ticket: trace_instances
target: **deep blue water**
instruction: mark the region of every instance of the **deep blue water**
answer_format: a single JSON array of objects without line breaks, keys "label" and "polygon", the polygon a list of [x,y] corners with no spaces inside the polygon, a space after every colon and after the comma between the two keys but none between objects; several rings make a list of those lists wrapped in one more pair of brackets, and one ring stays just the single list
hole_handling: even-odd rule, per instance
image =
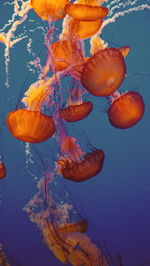
[{"label": "deep blue water", "polygon": [[[94,102],[94,109],[88,118],[69,126],[70,132],[76,133],[81,143],[88,139],[92,145],[105,151],[106,158],[103,170],[98,176],[83,183],[77,184],[66,182],[70,192],[70,196],[75,203],[80,214],[88,220],[92,230],[89,235],[94,239],[98,239],[106,251],[106,246],[114,259],[117,254],[121,254],[123,266],[150,266],[150,90],[150,11],[146,10],[131,13],[118,19],[104,29],[102,37],[111,46],[117,47],[127,45],[132,48],[126,58],[127,76],[119,90],[137,90],[143,97],[145,104],[145,113],[143,119],[134,127],[124,130],[113,128],[109,123],[107,114],[102,111],[107,105],[106,99],[97,98],[93,96],[88,97]],[[40,230],[29,219],[27,215],[22,209],[36,191],[35,183],[32,178],[25,170],[25,161],[24,144],[11,136],[4,124],[0,133],[0,150],[7,168],[7,176],[0,183],[0,195],[1,199],[0,210],[0,239],[11,266],[21,265],[26,266],[57,266],[62,265],[52,254],[43,242]],[[1,121],[1,125],[6,113],[15,109],[18,101],[30,84],[36,81],[38,75],[28,71],[27,62],[34,59],[27,52],[26,46],[28,38],[32,38],[34,52],[44,59],[42,29],[32,32],[28,30],[37,27],[28,19],[37,20],[44,28],[45,24],[31,10],[26,21],[18,29],[16,35],[26,30],[27,38],[19,42],[10,51],[9,78],[9,89],[5,85],[6,77],[4,59],[4,45],[0,42],[0,61]],[[8,5],[4,6],[4,0],[0,4],[0,29],[11,16],[13,8]],[[44,144],[36,144],[42,158],[46,153]],[[149,2],[138,0],[136,6]],[[40,172],[34,165],[33,173]],[[34,158],[36,162],[40,158]]]}]

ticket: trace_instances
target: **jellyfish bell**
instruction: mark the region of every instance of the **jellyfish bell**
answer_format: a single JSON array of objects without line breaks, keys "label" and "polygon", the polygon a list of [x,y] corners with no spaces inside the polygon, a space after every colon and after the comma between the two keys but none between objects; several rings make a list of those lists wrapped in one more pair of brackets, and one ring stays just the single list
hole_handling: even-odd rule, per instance
[{"label": "jellyfish bell", "polygon": [[46,140],[52,136],[55,132],[55,125],[53,119],[51,115],[45,115],[43,112],[43,107],[50,106],[50,96],[53,91],[53,87],[49,86],[49,80],[38,80],[38,81],[30,85],[29,89],[26,91],[25,95],[21,101],[25,105],[25,109],[21,109],[15,110],[10,112],[7,116],[6,122],[9,130],[13,137],[14,137],[25,142],[36,143],[42,142]]},{"label": "jellyfish bell", "polygon": [[58,1],[50,0],[31,0],[31,5],[33,8],[36,14],[43,19],[46,20],[52,21],[57,20],[64,18],[66,14],[65,10],[65,6],[69,3],[69,0],[56,0]]},{"label": "jellyfish bell", "polygon": [[119,49],[113,48],[105,48],[107,49],[100,50],[89,59],[84,65],[83,70],[81,76],[81,82],[85,89],[89,91],[92,94],[96,96],[108,96],[114,93],[121,85],[125,77],[126,69],[125,61],[123,56]]},{"label": "jellyfish bell", "polygon": [[108,8],[103,7],[101,6],[93,5],[89,5],[85,3],[86,4],[73,3],[71,3],[66,5],[65,10],[68,15],[76,19],[77,20],[88,21],[92,21],[100,19],[103,19],[106,15],[107,17],[108,12]]},{"label": "jellyfish bell", "polygon": [[68,24],[69,24],[69,35],[72,36],[76,37],[78,39],[87,39],[91,37],[98,32],[102,24],[103,20],[101,18],[96,20],[90,21],[86,21],[78,20],[74,18],[71,18]]},{"label": "jellyfish bell", "polygon": [[6,175],[6,168],[3,162],[1,160],[0,163],[0,179],[3,179]]},{"label": "jellyfish bell", "polygon": [[101,150],[96,150],[96,151],[89,153],[85,154],[83,158],[80,162],[67,159],[61,160],[58,161],[58,162],[61,166],[61,173],[64,178],[75,182],[82,182],[87,180],[95,176],[100,173],[102,169],[105,156],[103,151]]},{"label": "jellyfish bell", "polygon": [[93,106],[92,102],[88,101],[89,102],[83,102],[80,104],[71,105],[66,108],[60,110],[60,117],[67,121],[68,122],[73,122],[78,121],[85,118],[86,117],[90,114],[93,108]]},{"label": "jellyfish bell", "polygon": [[79,61],[82,65],[83,63],[83,58],[82,53],[78,44],[77,41],[69,40],[60,40],[55,42],[54,42],[51,47],[53,54],[53,61],[54,67],[56,71],[60,71],[67,68],[68,67],[79,64]]},{"label": "jellyfish bell", "polygon": [[[60,111],[60,118],[63,119],[68,122],[73,122],[78,121],[85,118],[92,112],[93,106],[92,102],[83,100],[83,95],[85,92],[85,90],[81,89],[80,83],[76,81],[75,85],[73,86],[70,92],[69,99],[68,97],[67,103],[65,108],[61,108]],[[73,81],[74,83],[74,80]]]},{"label": "jellyfish bell", "polygon": [[111,124],[113,126],[117,128],[124,129],[130,128],[131,127],[138,123],[142,118],[144,114],[145,109],[145,105],[142,97],[139,93],[134,91],[129,91],[131,92],[126,92],[121,94],[119,93],[112,99],[112,103],[109,108],[108,111],[108,117]]},{"label": "jellyfish bell", "polygon": [[32,111],[23,109],[19,109],[11,112],[7,115],[6,123],[11,134],[16,138],[25,142],[36,143],[42,142],[46,140],[52,136],[54,134],[55,130],[55,125],[53,120],[51,116],[47,116],[38,111]]},{"label": "jellyfish bell", "polygon": [[53,43],[51,47],[53,52],[54,66],[56,71],[60,71],[68,67],[68,60],[71,56],[71,51],[69,49],[67,40],[62,40],[64,41],[57,41]]},{"label": "jellyfish bell", "polygon": [[61,227],[56,227],[54,224],[54,227],[57,232],[57,233],[61,234],[65,234],[75,232],[85,233],[87,231],[88,225],[88,221],[86,220],[82,220],[82,221],[74,223],[70,223],[59,226]]}]

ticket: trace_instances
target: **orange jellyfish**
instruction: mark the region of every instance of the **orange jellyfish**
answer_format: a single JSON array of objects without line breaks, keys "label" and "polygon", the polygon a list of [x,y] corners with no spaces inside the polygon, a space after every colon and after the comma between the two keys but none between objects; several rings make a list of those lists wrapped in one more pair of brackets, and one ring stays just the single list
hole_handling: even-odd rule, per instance
[{"label": "orange jellyfish", "polygon": [[88,225],[88,221],[86,220],[82,220],[82,221],[74,223],[66,224],[62,225],[59,227],[55,227],[55,225],[53,225],[55,229],[57,232],[58,233],[63,234],[75,232],[85,233],[87,231]]},{"label": "orange jellyfish", "polygon": [[103,7],[101,6],[93,5],[89,5],[85,3],[85,4],[76,4],[71,3],[73,4],[67,4],[65,8],[67,14],[72,17],[76,19],[77,20],[87,21],[91,21],[95,20],[102,19],[106,16],[107,16],[108,12],[108,8]]},{"label": "orange jellyfish", "polygon": [[[43,222],[42,221],[42,225],[45,224],[42,227],[42,232],[44,240],[48,247],[59,260],[64,264],[70,263],[72,265],[103,265],[108,266],[109,264],[105,256],[101,250],[93,243],[86,233],[88,222],[86,221],[80,221],[82,222],[73,223],[71,224],[67,223],[63,226],[59,227],[54,226],[54,224],[50,222],[48,224]],[[38,219],[38,222],[41,221],[41,219]]]},{"label": "orange jellyfish", "polygon": [[10,132],[14,137],[20,140],[27,142],[36,143],[45,141],[53,135],[55,131],[55,125],[53,120],[51,116],[47,116],[38,111],[31,111],[23,109],[18,109],[20,110],[16,110],[9,113],[6,120],[7,125]]},{"label": "orange jellyfish", "polygon": [[72,36],[74,36],[78,39],[87,39],[91,37],[98,32],[102,24],[102,19],[100,19],[92,21],[85,21],[79,20],[72,18],[71,18],[69,22],[69,29],[70,33],[68,33]]},{"label": "orange jellyfish", "polygon": [[0,179],[3,179],[6,175],[6,168],[3,162],[1,160],[0,165]]},{"label": "orange jellyfish", "polygon": [[123,56],[119,49],[113,48],[105,48],[107,49],[100,50],[89,59],[84,65],[81,77],[81,82],[85,89],[86,89],[92,94],[96,96],[108,96],[114,93],[121,85],[125,77],[126,69],[125,61]]},{"label": "orange jellyfish", "polygon": [[71,57],[72,57],[72,53],[70,52],[72,52],[69,48],[69,44],[67,40],[62,40],[64,41],[57,41],[53,43],[51,47],[53,52],[54,66],[56,71],[60,71],[68,67],[69,66],[69,62],[68,62]]},{"label": "orange jellyfish", "polygon": [[122,129],[130,128],[140,121],[144,114],[145,109],[145,105],[142,97],[139,93],[134,91],[129,91],[131,92],[126,92],[122,94],[117,94],[119,95],[115,96],[108,110],[108,115],[110,123],[115,127]]},{"label": "orange jellyfish", "polygon": [[97,150],[95,151],[84,155],[84,159],[79,162],[77,161],[70,160],[66,158],[62,159],[64,160],[59,160],[58,162],[61,166],[62,167],[61,172],[64,178],[69,180],[77,182],[81,182],[89,179],[97,175],[102,170],[104,159],[105,156],[103,151],[101,150]]},{"label": "orange jellyfish", "polygon": [[56,0],[58,1],[50,0],[31,0],[31,5],[33,8],[36,14],[43,19],[46,20],[52,21],[57,20],[64,18],[66,14],[65,10],[65,6],[69,3],[69,0]]},{"label": "orange jellyfish", "polygon": [[103,19],[108,13],[108,9],[104,7],[100,6],[98,6],[96,1],[83,0],[82,2],[78,1],[78,3],[71,3],[66,5],[65,10],[70,17],[67,17],[63,26],[63,37],[71,39],[86,39],[91,37],[98,32],[102,24],[103,20]]},{"label": "orange jellyfish", "polygon": [[60,117],[64,119],[68,122],[73,122],[78,121],[85,118],[86,117],[90,114],[93,108],[93,106],[92,102],[88,101],[89,102],[84,102],[80,104],[76,105],[71,105],[64,109],[61,109],[60,112]]},{"label": "orange jellyfish", "polygon": [[52,49],[53,55],[53,63],[56,71],[60,71],[72,65],[76,65],[80,63],[81,61],[82,65],[84,63],[82,54],[79,49],[77,42],[72,40],[61,40],[54,42],[51,47]]}]

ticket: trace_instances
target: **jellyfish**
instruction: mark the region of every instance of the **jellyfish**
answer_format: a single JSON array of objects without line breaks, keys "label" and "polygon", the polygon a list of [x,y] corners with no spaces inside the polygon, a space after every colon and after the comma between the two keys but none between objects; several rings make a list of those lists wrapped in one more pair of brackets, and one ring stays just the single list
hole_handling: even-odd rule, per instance
[{"label": "jellyfish", "polygon": [[78,121],[88,116],[91,112],[93,108],[93,106],[92,102],[88,101],[89,102],[84,102],[78,105],[71,105],[66,108],[62,109],[61,109],[60,113],[60,117],[64,119],[68,122],[73,122]]},{"label": "jellyfish", "polygon": [[[68,63],[67,62],[72,58],[72,54],[69,48],[69,44],[67,40],[62,40],[64,41],[59,41],[55,42],[52,44],[53,58],[54,62],[55,70],[60,71],[68,67]],[[71,49],[72,51],[72,46]]]},{"label": "jellyfish", "polygon": [[85,233],[87,231],[88,225],[88,221],[86,220],[81,220],[80,222],[67,224],[63,225],[62,225],[59,227],[58,227],[54,229],[58,231],[56,232],[63,234],[75,232]]},{"label": "jellyfish", "polygon": [[86,0],[85,3],[79,4],[77,3],[67,4],[65,8],[67,14],[72,17],[76,19],[76,20],[87,21],[92,21],[100,19],[103,19],[106,15],[107,17],[108,12],[108,8],[103,7],[101,6],[95,5],[91,3],[91,5],[86,4]]},{"label": "jellyfish", "polygon": [[101,50],[92,56],[85,64],[82,71],[81,80],[82,84],[84,87],[86,89],[92,94],[96,96],[108,96],[114,93],[121,85],[125,77],[126,69],[124,58],[122,54],[118,49],[114,48],[107,48],[103,50]]},{"label": "jellyfish", "polygon": [[53,119],[51,115],[45,115],[43,112],[43,108],[44,104],[50,105],[49,97],[52,92],[53,91],[51,87],[49,89],[48,85],[48,81],[40,80],[38,80],[38,81],[31,85],[26,93],[26,98],[25,96],[22,100],[26,105],[25,104],[26,109],[20,109],[9,112],[7,116],[6,122],[9,130],[12,135],[16,138],[25,142],[37,143],[42,142],[46,140],[52,136],[55,132],[55,125]]},{"label": "jellyfish", "polygon": [[[77,65],[81,60],[81,64],[83,64],[84,63],[82,53],[80,49],[79,45],[77,41],[69,40],[61,40],[54,42],[51,47],[52,52],[51,57],[52,58],[55,71],[60,71],[69,67],[72,65]],[[51,58],[47,59],[50,60],[50,59]]]},{"label": "jellyfish", "polygon": [[100,6],[101,3],[97,2],[99,1],[88,1],[84,0],[86,1],[75,1],[74,3],[70,3],[66,5],[65,10],[68,15],[69,16],[64,19],[64,27],[62,33],[63,37],[67,36],[68,39],[72,38],[73,39],[85,39],[89,38],[98,32],[103,22],[103,18],[108,15],[108,8]]},{"label": "jellyfish", "polygon": [[65,6],[69,3],[69,0],[59,0],[56,2],[55,2],[52,0],[31,0],[31,5],[33,8],[36,14],[40,17],[45,20],[53,21],[54,20],[58,20],[64,18],[66,14],[65,10]]},{"label": "jellyfish", "polygon": [[0,163],[0,179],[3,179],[6,175],[6,169],[5,165],[1,160]]},{"label": "jellyfish", "polygon": [[66,35],[70,36],[69,38],[85,39],[89,38],[95,34],[97,32],[98,32],[102,24],[103,20],[104,17],[107,16],[108,12],[108,8],[103,7],[98,5],[94,0],[94,2],[88,1],[81,1],[77,2],[66,5],[65,11],[66,9],[66,12],[70,17],[67,21],[66,25],[67,31]]},{"label": "jellyfish", "polygon": [[95,266],[98,265],[108,266],[109,264],[104,254],[96,246],[90,239],[87,235],[87,234],[82,232],[78,232],[78,229],[74,228],[73,230],[75,232],[67,232],[70,231],[68,228],[69,227],[73,228],[74,224],[69,225],[65,225],[66,229],[66,232],[64,229],[64,232],[60,232],[54,228],[52,224],[43,227],[43,236],[46,243],[48,247],[52,250],[54,254],[63,264],[70,263],[72,264],[70,265],[77,265],[77,264],[90,266],[91,265]]},{"label": "jellyfish", "polygon": [[58,161],[58,162],[62,167],[61,172],[64,178],[67,179],[72,180],[70,181],[81,182],[87,180],[94,176],[95,176],[100,173],[101,169],[102,170],[104,158],[104,152],[101,150],[97,150],[91,153],[87,153],[84,157],[84,159],[79,162],[80,161],[77,161],[69,160],[65,158]]},{"label": "jellyfish", "polygon": [[103,22],[101,18],[96,20],[91,21],[87,21],[77,20],[78,19],[71,18],[68,24],[68,34],[69,36],[73,36],[77,39],[87,39],[91,37],[99,31],[101,26]]},{"label": "jellyfish", "polygon": [[93,103],[90,101],[84,101],[83,98],[84,91],[80,89],[80,85],[78,88],[78,86],[71,89],[70,95],[68,99],[66,107],[60,109],[60,117],[68,122],[73,122],[78,121],[85,118],[92,112],[93,108]]},{"label": "jellyfish", "polygon": [[57,169],[58,173],[64,177],[66,179],[76,182],[82,182],[87,180],[95,176],[100,173],[102,169],[105,156],[103,150],[97,149],[89,153],[83,151],[77,141],[78,140],[68,135],[63,134],[61,135],[60,146],[60,155],[59,159],[56,164],[58,168]]},{"label": "jellyfish", "polygon": [[19,109],[19,110],[12,111],[7,115],[7,119],[6,122],[9,130],[12,135],[13,136],[18,139],[23,141],[26,142],[36,143],[45,141],[53,135],[55,131],[55,126],[53,120],[51,116],[47,116],[37,111],[31,111],[23,109]]},{"label": "jellyfish", "polygon": [[112,102],[109,108],[108,109],[108,117],[111,124],[113,126],[117,128],[124,129],[130,128],[131,127],[138,123],[142,118],[144,114],[145,110],[145,105],[142,97],[139,92],[133,91],[129,91],[121,94],[119,93],[113,95],[111,100]]},{"label": "jellyfish", "polygon": [[[55,195],[52,193],[55,187],[55,194],[58,193],[60,178],[58,182],[53,184],[53,179],[57,179],[56,178],[55,174],[51,172],[47,169],[44,173],[43,178],[39,180],[38,185],[38,190],[32,199],[28,202],[24,208],[24,210],[29,216],[32,222],[36,224],[41,231],[43,238],[44,242],[47,246],[53,253],[57,259],[64,264],[69,263],[72,265],[76,265],[80,263],[82,265],[89,265],[98,266],[96,265],[108,266],[109,264],[108,260],[105,255],[103,251],[94,244],[94,243],[89,237],[87,232],[89,223],[81,216],[72,204],[71,200],[66,192],[62,198],[62,192],[59,198],[55,199]],[[50,186],[51,190],[47,190]]]}]

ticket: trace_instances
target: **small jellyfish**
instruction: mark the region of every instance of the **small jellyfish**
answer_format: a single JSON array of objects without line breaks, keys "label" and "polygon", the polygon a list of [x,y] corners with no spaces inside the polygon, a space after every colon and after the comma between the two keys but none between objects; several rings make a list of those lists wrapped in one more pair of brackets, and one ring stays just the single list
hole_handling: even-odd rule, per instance
[{"label": "small jellyfish", "polygon": [[62,225],[59,227],[54,227],[57,232],[57,233],[62,234],[77,232],[84,233],[87,231],[88,225],[88,221],[86,220],[82,220],[82,221],[74,223],[66,224]]},{"label": "small jellyfish", "polygon": [[126,92],[121,94],[119,93],[113,95],[115,96],[112,96],[112,103],[109,108],[108,111],[108,117],[111,124],[112,125],[117,128],[124,129],[129,128],[133,126],[141,120],[144,114],[145,109],[145,105],[142,97],[139,93],[134,91],[129,91],[131,92]]},{"label": "small jellyfish", "polygon": [[83,159],[80,161],[81,162],[72,160],[65,158],[63,159],[58,161],[58,162],[61,166],[61,173],[65,179],[67,179],[76,182],[80,182],[85,181],[99,174],[102,169],[105,156],[103,151],[101,150],[96,150],[93,152],[85,154]]},{"label": "small jellyfish", "polygon": [[80,104],[76,105],[71,105],[66,108],[60,110],[60,117],[64,119],[68,122],[73,122],[78,121],[85,118],[86,117],[90,114],[93,108],[93,106],[92,102],[88,101],[89,102],[84,102]]},{"label": "small jellyfish", "polygon": [[0,179],[3,179],[6,175],[6,168],[3,162],[1,160],[0,163]]},{"label": "small jellyfish", "polygon": [[23,141],[27,142],[36,143],[45,141],[53,135],[55,131],[55,125],[53,120],[51,116],[47,116],[38,111],[32,111],[23,109],[19,109],[11,112],[7,115],[6,123],[11,134],[16,138]]},{"label": "small jellyfish", "polygon": [[96,96],[108,96],[114,93],[121,85],[125,77],[126,69],[125,61],[123,56],[119,49],[113,48],[108,48],[100,50],[95,54],[85,63],[81,76],[81,82],[85,89],[86,89],[92,94]]}]

